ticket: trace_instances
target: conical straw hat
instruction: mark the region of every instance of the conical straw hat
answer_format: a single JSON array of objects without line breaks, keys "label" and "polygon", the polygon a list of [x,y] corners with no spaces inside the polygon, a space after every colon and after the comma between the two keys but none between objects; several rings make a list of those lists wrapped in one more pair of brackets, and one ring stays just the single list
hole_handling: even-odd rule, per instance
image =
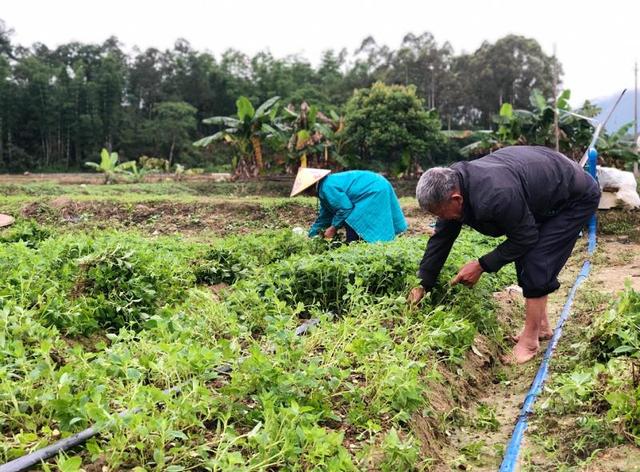
[{"label": "conical straw hat", "polygon": [[324,177],[332,171],[324,169],[309,168],[302,167],[299,169],[290,195],[291,197],[298,194],[303,191],[307,188],[319,181]]},{"label": "conical straw hat", "polygon": [[14,223],[14,221],[15,221],[13,217],[5,214],[0,214],[0,227],[8,226]]}]

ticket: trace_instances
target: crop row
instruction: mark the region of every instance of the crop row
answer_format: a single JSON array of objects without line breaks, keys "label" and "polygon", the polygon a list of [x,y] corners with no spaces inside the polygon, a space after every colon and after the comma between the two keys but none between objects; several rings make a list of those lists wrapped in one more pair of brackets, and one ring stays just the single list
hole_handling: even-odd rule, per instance
[{"label": "crop row", "polygon": [[[453,399],[461,393],[443,377],[443,368],[455,371],[480,331],[498,340],[500,333],[489,294],[510,282],[512,273],[484,277],[477,290],[438,288],[421,308],[409,307],[404,296],[416,280],[415,273],[426,239],[404,237],[392,243],[376,245],[357,244],[336,248],[283,231],[203,244],[172,238],[151,239],[128,233],[50,235],[35,226],[18,228],[0,247],[0,462],[11,459],[93,424],[104,427],[102,435],[88,442],[86,455],[57,461],[67,471],[81,463],[105,463],[111,467],[174,470],[201,468],[208,470],[320,469],[331,470],[408,470],[428,464],[422,429],[416,427],[418,417],[436,426],[442,422],[430,401],[430,384],[439,383],[450,389]],[[442,277],[452,276],[459,263],[486,250],[488,242],[468,232],[458,242]],[[295,336],[295,328],[307,317],[320,321],[306,336]],[[215,294],[206,286],[221,273],[230,286]],[[140,407],[141,413],[118,417],[116,412]],[[181,395],[162,393],[165,388],[180,385]],[[221,364],[234,368],[228,375],[219,371]],[[222,250],[233,257],[218,258]]]},{"label": "crop row", "polygon": [[640,446],[640,292],[628,287],[614,299],[607,310],[596,318],[586,334],[587,341],[577,346],[575,364],[569,371],[557,376],[550,388],[550,396],[543,408],[553,412],[559,412],[574,418],[575,432],[578,436],[572,447],[573,458],[584,459],[597,450],[626,442]]}]

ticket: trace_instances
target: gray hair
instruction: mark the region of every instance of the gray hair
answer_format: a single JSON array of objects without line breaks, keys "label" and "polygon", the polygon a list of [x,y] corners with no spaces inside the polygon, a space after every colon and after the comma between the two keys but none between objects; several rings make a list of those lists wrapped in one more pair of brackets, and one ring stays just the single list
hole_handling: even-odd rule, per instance
[{"label": "gray hair", "polygon": [[452,192],[459,188],[459,182],[456,171],[447,167],[434,167],[424,172],[419,181],[416,188],[416,197],[422,209],[428,211],[432,210],[448,199]]}]

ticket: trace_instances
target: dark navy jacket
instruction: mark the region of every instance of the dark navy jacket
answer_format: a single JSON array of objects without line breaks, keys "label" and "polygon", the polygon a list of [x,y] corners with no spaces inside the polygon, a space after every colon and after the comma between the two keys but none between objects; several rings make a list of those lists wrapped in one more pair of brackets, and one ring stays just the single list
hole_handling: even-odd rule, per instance
[{"label": "dark navy jacket", "polygon": [[563,155],[545,147],[523,146],[514,146],[501,149],[475,161],[455,163],[450,167],[457,171],[463,196],[463,216],[461,221],[443,220],[439,219],[436,224],[435,233],[430,239],[420,266],[419,275],[426,290],[433,287],[463,224],[489,236],[501,236],[506,235],[507,239],[490,252],[478,259],[485,272],[496,272],[504,265],[519,258],[535,245],[538,239],[538,225],[558,212],[571,200],[580,197],[587,189],[591,178],[580,166]]}]

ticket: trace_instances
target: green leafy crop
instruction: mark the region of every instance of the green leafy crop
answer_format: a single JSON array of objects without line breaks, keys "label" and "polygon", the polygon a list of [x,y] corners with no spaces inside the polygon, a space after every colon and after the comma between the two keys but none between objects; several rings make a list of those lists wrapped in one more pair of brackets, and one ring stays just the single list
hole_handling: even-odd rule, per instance
[{"label": "green leafy crop", "polygon": [[331,248],[332,243],[317,237],[310,241],[304,236],[296,234],[289,229],[279,231],[273,231],[248,237],[244,236],[234,236],[214,243],[202,259],[196,263],[195,274],[198,282],[212,285],[220,283],[233,284],[239,279],[244,278],[255,272],[258,268],[286,258],[292,255],[304,255],[321,253]]},{"label": "green leafy crop", "polygon": [[570,412],[580,412],[577,423],[583,433],[581,451],[585,456],[595,449],[620,443],[628,440],[640,446],[640,385],[638,381],[640,346],[640,293],[628,287],[614,300],[608,310],[595,320],[588,333],[589,342],[582,347],[580,360],[571,371],[558,376],[550,388],[552,395],[547,404],[547,408],[563,409]]},{"label": "green leafy crop", "polygon": [[[490,293],[513,281],[512,270],[484,276],[475,290],[447,286],[458,266],[488,250],[492,243],[471,233],[463,232],[435,290],[418,308],[408,305],[406,291],[417,283],[416,270],[427,240],[423,238],[402,238],[386,244],[354,244],[336,248],[322,240],[304,238],[285,230],[225,239],[208,244],[114,232],[53,235],[31,246],[22,241],[0,243],[0,463],[95,424],[103,431],[72,458],[58,457],[58,469],[73,470],[99,460],[115,470],[127,467],[167,470],[421,470],[432,461],[421,453],[421,430],[413,427],[416,416],[440,425],[432,405],[432,382],[447,382],[441,369],[458,369],[480,331],[498,340],[501,334]],[[317,320],[304,337],[295,334],[295,328],[310,317]],[[224,280],[232,286],[215,294],[206,285]],[[162,390],[179,386],[180,394]]]}]

